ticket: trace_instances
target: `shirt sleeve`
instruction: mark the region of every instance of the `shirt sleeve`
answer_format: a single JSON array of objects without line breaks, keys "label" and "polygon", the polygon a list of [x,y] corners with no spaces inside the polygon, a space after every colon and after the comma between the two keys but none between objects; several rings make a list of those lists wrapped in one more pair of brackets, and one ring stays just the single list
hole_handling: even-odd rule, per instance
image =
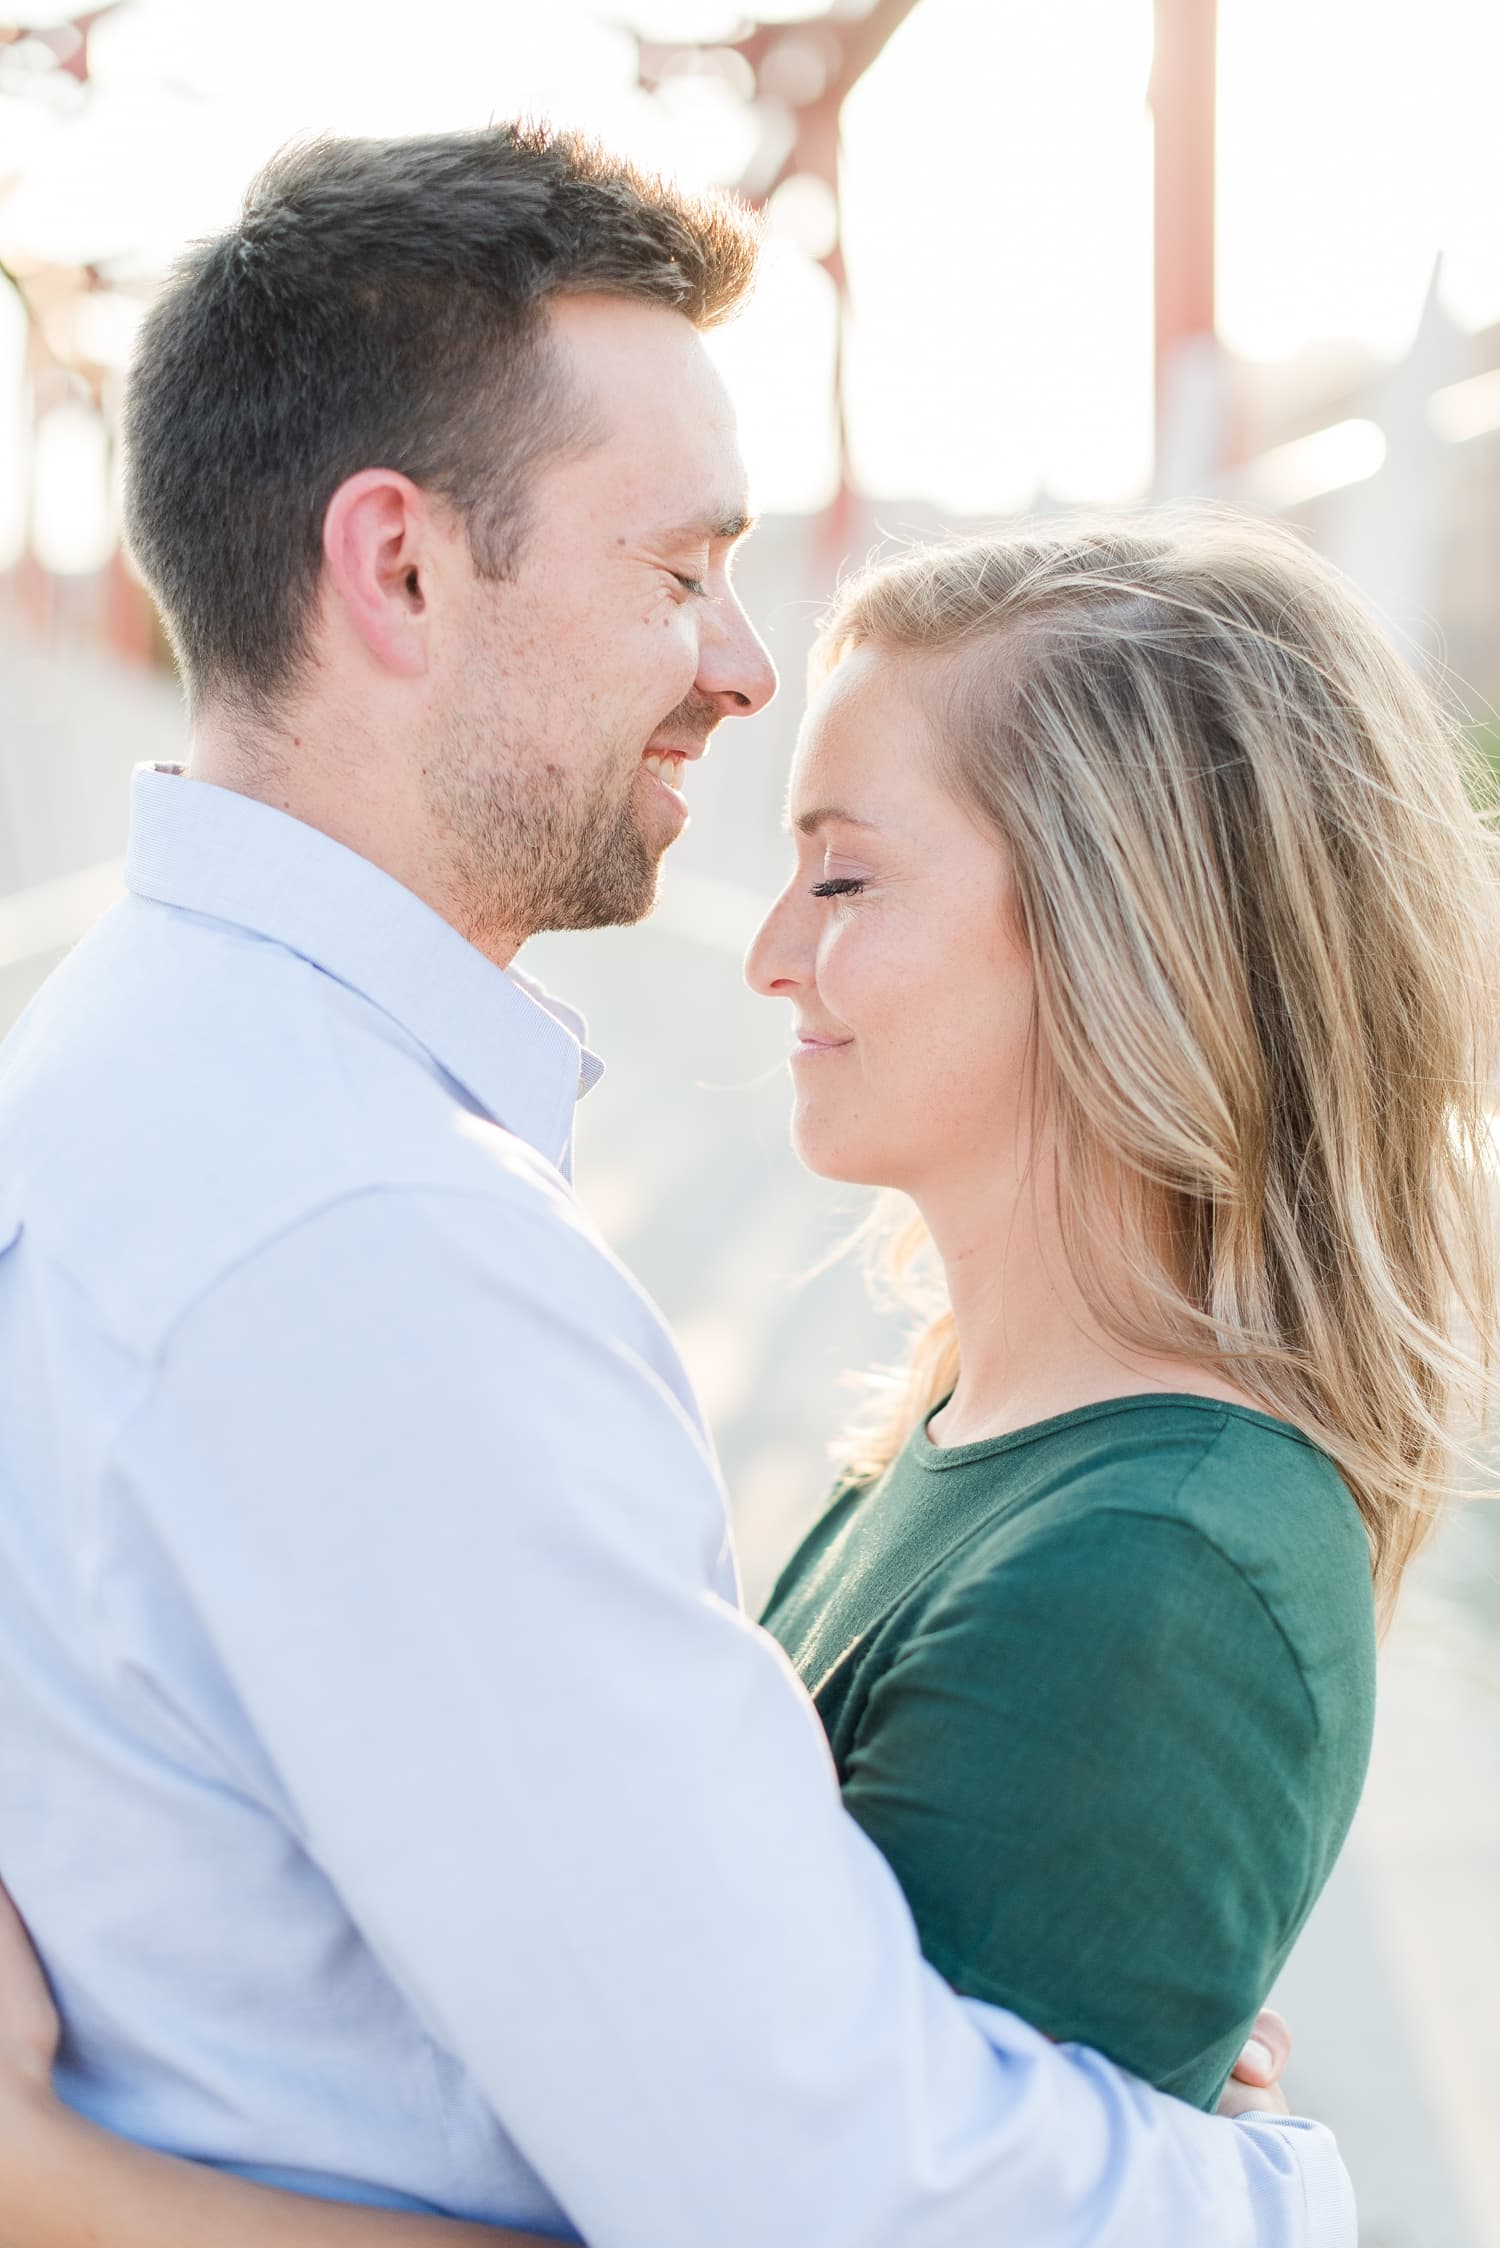
[{"label": "shirt sleeve", "polygon": [[661,1326],[609,1257],[538,1196],[386,1190],[337,1203],[243,1261],[182,1317],[112,1461],[105,1492],[122,1515],[138,1508],[170,1557],[282,1791],[298,1836],[342,1896],[350,1917],[433,2034],[461,2061],[592,2248],[756,2248],[780,2238],[831,2248],[1088,2248],[1191,2240],[1199,2248],[1353,2248],[1353,2227],[1314,2221],[1310,2199],[1346,2190],[1328,2134],[1220,2124],[1150,2092],[1094,2056],[1062,2054],[1007,2013],[957,2000],[921,1957],[901,1891],[884,1860],[841,1809],[826,1742],[781,1650],[710,1587],[725,1533],[721,1494],[701,1433],[676,1391]]},{"label": "shirt sleeve", "polygon": [[961,1989],[1014,2009],[1058,2039],[1082,2040],[1178,2096],[1212,2107],[1308,1905],[1320,1771],[1315,1714],[1291,1648],[1257,1591],[1213,1543],[1182,1519],[1102,1506],[1009,1547],[990,1569],[976,1563],[940,1598],[874,1689],[847,1761],[845,1802],[902,1879],[929,1958]]}]

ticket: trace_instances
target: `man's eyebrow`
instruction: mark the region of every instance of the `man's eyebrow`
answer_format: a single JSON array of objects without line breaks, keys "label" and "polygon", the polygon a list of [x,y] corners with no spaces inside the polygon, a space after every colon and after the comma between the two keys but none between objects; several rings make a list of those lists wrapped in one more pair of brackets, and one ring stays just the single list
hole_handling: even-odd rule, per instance
[{"label": "man's eyebrow", "polygon": [[655,535],[661,544],[675,547],[705,543],[733,543],[746,536],[755,526],[756,518],[741,509],[733,508],[664,529]]},{"label": "man's eyebrow", "polygon": [[796,820],[787,822],[787,832],[795,831],[806,836],[814,836],[823,825],[837,823],[869,831],[878,830],[878,823],[854,814],[840,807],[830,805],[817,808],[799,815]]}]

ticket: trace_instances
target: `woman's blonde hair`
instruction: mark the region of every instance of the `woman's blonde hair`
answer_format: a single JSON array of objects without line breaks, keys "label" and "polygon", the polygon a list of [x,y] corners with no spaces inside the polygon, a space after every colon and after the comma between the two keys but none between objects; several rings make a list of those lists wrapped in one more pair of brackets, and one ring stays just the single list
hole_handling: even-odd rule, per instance
[{"label": "woman's blonde hair", "polygon": [[[1067,1253],[1095,1314],[1125,1347],[1180,1355],[1230,1379],[1332,1456],[1361,1508],[1383,1610],[1456,1477],[1489,1384],[1496,1309],[1486,1177],[1495,1004],[1497,864],[1484,813],[1465,774],[1462,735],[1326,565],[1285,529],[1209,509],[955,544],[868,567],[838,594],[814,659],[823,671],[861,644],[893,652],[932,714],[950,784],[1004,839],[1035,978],[1035,1097],[1048,1114]],[[875,1476],[958,1377],[957,1337],[921,1221],[898,1197],[875,1214],[876,1265],[923,1318],[902,1381],[846,1443],[845,1475]],[[1118,1212],[1136,1305],[1105,1291],[1089,1218]]]}]

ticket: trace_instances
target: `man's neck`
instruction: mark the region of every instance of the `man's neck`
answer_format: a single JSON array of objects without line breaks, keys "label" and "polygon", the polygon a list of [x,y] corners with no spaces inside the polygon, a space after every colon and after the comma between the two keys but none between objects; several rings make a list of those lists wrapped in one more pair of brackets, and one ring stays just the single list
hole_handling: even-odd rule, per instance
[{"label": "man's neck", "polygon": [[195,718],[187,767],[188,776],[249,796],[309,825],[373,863],[421,899],[499,967],[510,965],[526,934],[486,921],[481,928],[465,908],[452,872],[451,855],[443,851],[421,799],[386,745],[373,741],[368,725],[355,714],[330,715],[292,708],[272,722],[253,722],[217,707]]}]

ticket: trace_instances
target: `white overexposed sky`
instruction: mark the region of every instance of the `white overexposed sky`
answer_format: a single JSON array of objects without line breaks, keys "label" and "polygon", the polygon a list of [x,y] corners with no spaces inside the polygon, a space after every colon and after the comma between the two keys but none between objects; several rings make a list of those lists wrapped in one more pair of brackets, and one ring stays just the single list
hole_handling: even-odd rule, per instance
[{"label": "white overexposed sky", "polygon": [[[1148,474],[1150,426],[1150,0],[923,0],[849,103],[845,137],[846,238],[854,298],[848,396],[859,481],[877,497],[929,499],[952,511],[1000,511],[1036,494],[1105,499],[1138,492]],[[696,182],[734,177],[747,151],[747,123],[730,98],[700,78],[655,101],[637,92],[622,16],[662,38],[731,34],[739,9],[706,0],[334,0],[132,0],[95,32],[96,89],[75,112],[0,98],[0,253],[125,260],[147,272],[232,217],[247,178],[286,137],[313,130],[391,133],[478,124],[523,109],[591,127],[640,158]],[[1443,251],[1449,308],[1469,327],[1500,317],[1500,198],[1493,183],[1494,98],[1500,83],[1500,7],[1492,0],[1424,0],[1420,11],[1375,0],[1221,0],[1219,245],[1221,330],[1233,350],[1268,360],[1335,336],[1396,356],[1410,337],[1435,256]],[[755,306],[715,344],[739,401],[758,504],[769,510],[817,505],[830,488],[832,304],[828,281],[800,245],[809,215],[788,210],[776,228]],[[0,550],[14,533],[15,329],[9,306],[0,305]],[[800,0],[759,13],[801,15]]]}]

